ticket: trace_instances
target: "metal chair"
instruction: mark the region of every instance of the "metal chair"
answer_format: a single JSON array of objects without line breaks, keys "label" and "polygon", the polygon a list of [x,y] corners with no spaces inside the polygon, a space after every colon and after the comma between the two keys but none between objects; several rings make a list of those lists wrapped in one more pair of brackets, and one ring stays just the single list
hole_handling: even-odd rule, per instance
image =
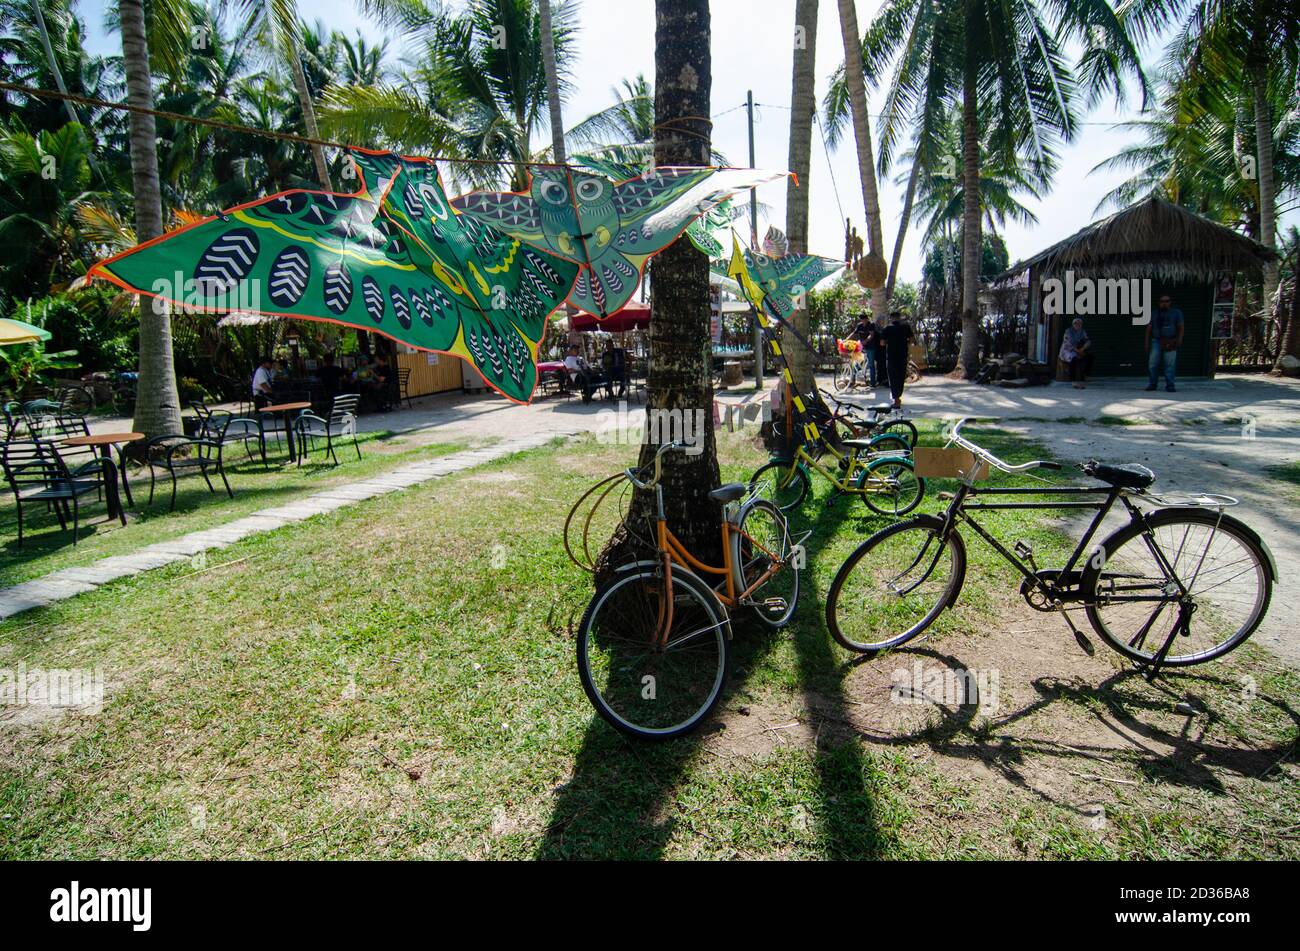
[{"label": "metal chair", "polygon": [[[17,509],[18,545],[23,543],[24,507],[37,502],[55,513],[62,529],[66,531],[71,516],[74,547],[78,540],[80,499],[91,493],[100,494],[112,479],[114,486],[118,472],[112,461],[98,456],[71,469],[53,444],[44,440],[16,440],[5,444],[0,460],[9,486],[14,495]],[[126,524],[125,511],[119,506],[118,515],[122,524]]]},{"label": "metal chair", "polygon": [[259,420],[227,411],[210,409],[203,401],[194,400],[189,403],[199,420],[196,438],[213,440],[223,444],[239,443],[244,445],[249,461],[253,460],[252,444],[259,446],[263,465],[267,463],[262,425]]},{"label": "metal chair", "polygon": [[361,454],[357,440],[357,410],[360,398],[359,394],[346,394],[334,397],[328,420],[309,412],[303,412],[294,421],[294,428],[299,444],[297,461],[300,466],[307,456],[309,439],[313,450],[317,439],[324,439],[327,456],[338,466],[339,462],[334,451],[334,440],[350,438],[360,460]]},{"label": "metal chair", "polygon": [[178,476],[195,470],[201,474],[210,491],[215,494],[216,490],[208,474],[210,469],[220,476],[229,497],[233,499],[233,492],[225,475],[222,454],[222,443],[213,439],[188,437],[183,435],[173,434],[154,437],[143,444],[143,454],[150,471],[150,489],[148,505],[153,503],[156,481],[156,468],[161,468],[169,474],[172,485],[169,511],[174,511],[178,484]]}]

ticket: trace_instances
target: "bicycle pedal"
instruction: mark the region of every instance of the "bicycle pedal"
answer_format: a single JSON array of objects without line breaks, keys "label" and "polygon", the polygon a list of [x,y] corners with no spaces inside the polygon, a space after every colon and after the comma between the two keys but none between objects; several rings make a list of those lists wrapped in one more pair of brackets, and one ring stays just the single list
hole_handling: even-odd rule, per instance
[{"label": "bicycle pedal", "polygon": [[1080,631],[1075,628],[1072,632],[1075,639],[1082,650],[1090,657],[1095,656],[1095,648],[1091,641]]},{"label": "bicycle pedal", "polygon": [[946,491],[942,491],[937,494],[937,499],[940,501],[950,501],[955,498],[955,494],[952,492]]}]

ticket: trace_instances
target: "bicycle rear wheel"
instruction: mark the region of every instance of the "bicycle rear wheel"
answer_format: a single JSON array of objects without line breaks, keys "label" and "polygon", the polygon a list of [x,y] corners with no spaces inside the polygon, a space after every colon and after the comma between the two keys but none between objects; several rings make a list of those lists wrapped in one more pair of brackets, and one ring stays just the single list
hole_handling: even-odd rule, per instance
[{"label": "bicycle rear wheel", "polygon": [[826,615],[828,628],[837,642],[851,651],[873,654],[902,645],[924,631],[958,596],[965,576],[966,554],[960,535],[954,531],[943,537],[943,519],[926,515],[891,525],[870,537],[852,553],[838,571],[827,594]]},{"label": "bicycle rear wheel", "polygon": [[780,565],[772,576],[749,596],[750,606],[758,619],[773,628],[779,628],[788,623],[797,606],[800,587],[800,570],[793,557],[793,545],[786,520],[774,503],[759,498],[746,506],[732,532],[732,561],[736,575],[737,594],[748,589],[775,565]]},{"label": "bicycle rear wheel", "polygon": [[898,435],[907,441],[909,449],[914,448],[918,440],[919,436],[917,428],[912,421],[905,419],[896,419],[882,424],[878,431],[882,434]]},{"label": "bicycle rear wheel", "polygon": [[1273,579],[1271,560],[1255,534],[1237,519],[1205,509],[1169,509],[1147,516],[1150,535],[1140,522],[1125,526],[1101,542],[1102,555],[1091,558],[1080,581],[1089,620],[1094,630],[1118,652],[1141,663],[1152,662],[1177,626],[1187,632],[1174,634],[1162,666],[1189,666],[1221,657],[1244,642],[1262,621],[1270,602]]},{"label": "bicycle rear wheel", "polygon": [[[588,698],[602,718],[624,734],[654,740],[668,739],[690,732],[709,714],[720,698],[728,674],[728,614],[705,584],[684,571],[673,570],[671,591],[657,570],[632,570],[597,590],[580,623],[577,641],[577,658],[581,682]],[[662,623],[671,605],[671,625]]]}]

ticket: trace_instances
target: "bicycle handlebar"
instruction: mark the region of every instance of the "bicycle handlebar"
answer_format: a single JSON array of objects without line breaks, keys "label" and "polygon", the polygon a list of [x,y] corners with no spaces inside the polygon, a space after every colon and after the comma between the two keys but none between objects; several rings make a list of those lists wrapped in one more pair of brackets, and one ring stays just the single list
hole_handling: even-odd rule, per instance
[{"label": "bicycle handlebar", "polygon": [[967,423],[980,417],[962,417],[953,426],[949,434],[948,445],[955,444],[970,451],[978,459],[1004,472],[1013,473],[1038,468],[1061,470],[1060,463],[1042,460],[1036,460],[1017,465],[1013,465],[1004,461],[960,435],[960,429]]},{"label": "bicycle handlebar", "polygon": [[644,481],[638,478],[638,473],[643,472],[648,466],[641,469],[629,468],[625,471],[626,478],[638,489],[647,490],[654,487],[660,481],[662,466],[662,457],[667,451],[685,449],[687,444],[679,441],[662,445],[657,451],[652,464],[654,471],[653,477]]}]

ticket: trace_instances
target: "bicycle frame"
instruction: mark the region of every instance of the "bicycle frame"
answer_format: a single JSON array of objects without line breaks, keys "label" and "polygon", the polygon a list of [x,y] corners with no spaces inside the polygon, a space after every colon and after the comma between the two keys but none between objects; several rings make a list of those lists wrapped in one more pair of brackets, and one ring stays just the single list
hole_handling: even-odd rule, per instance
[{"label": "bicycle frame", "polygon": [[804,464],[814,469],[828,479],[839,492],[853,494],[864,494],[872,488],[865,486],[860,490],[853,483],[858,473],[865,467],[866,463],[863,458],[855,454],[844,453],[829,445],[825,446],[826,452],[838,461],[846,458],[848,462],[842,476],[823,464],[820,460],[809,453],[805,445],[801,444],[790,462],[791,472],[797,465]]},{"label": "bicycle frame", "polygon": [[[720,567],[708,564],[695,557],[668,527],[661,488],[657,483],[654,487],[656,498],[656,547],[661,558],[665,579],[665,590],[671,591],[673,565],[677,564],[691,571],[723,576],[719,584],[710,586],[714,594],[723,605],[730,609],[752,594],[785,566],[785,561],[777,559],[773,554],[737,526],[733,529],[768,556],[771,564],[761,577],[742,591],[736,592],[734,563],[731,554],[731,535],[733,528],[729,514],[724,512],[720,527],[724,564]],[[670,596],[661,602],[657,628],[661,648],[666,646],[667,637],[673,622],[673,600]]]},{"label": "bicycle frame", "polygon": [[[1087,549],[1107,515],[1112,511],[1117,501],[1122,502],[1132,521],[1142,521],[1142,513],[1121,488],[1106,486],[999,487],[979,488],[969,481],[962,481],[944,515],[943,540],[960,524],[967,525],[1020,573],[1029,584],[1038,589],[1050,600],[1079,601],[1079,589],[1064,583],[1084,560]],[[1039,573],[1035,566],[1029,565],[968,513],[979,511],[1045,510],[1056,511],[1070,509],[1094,510],[1096,514],[1080,538],[1068,560],[1054,580],[1047,582]],[[1060,495],[1075,497],[1076,501],[1049,501],[967,502],[972,498],[982,496],[1043,496]]]}]

